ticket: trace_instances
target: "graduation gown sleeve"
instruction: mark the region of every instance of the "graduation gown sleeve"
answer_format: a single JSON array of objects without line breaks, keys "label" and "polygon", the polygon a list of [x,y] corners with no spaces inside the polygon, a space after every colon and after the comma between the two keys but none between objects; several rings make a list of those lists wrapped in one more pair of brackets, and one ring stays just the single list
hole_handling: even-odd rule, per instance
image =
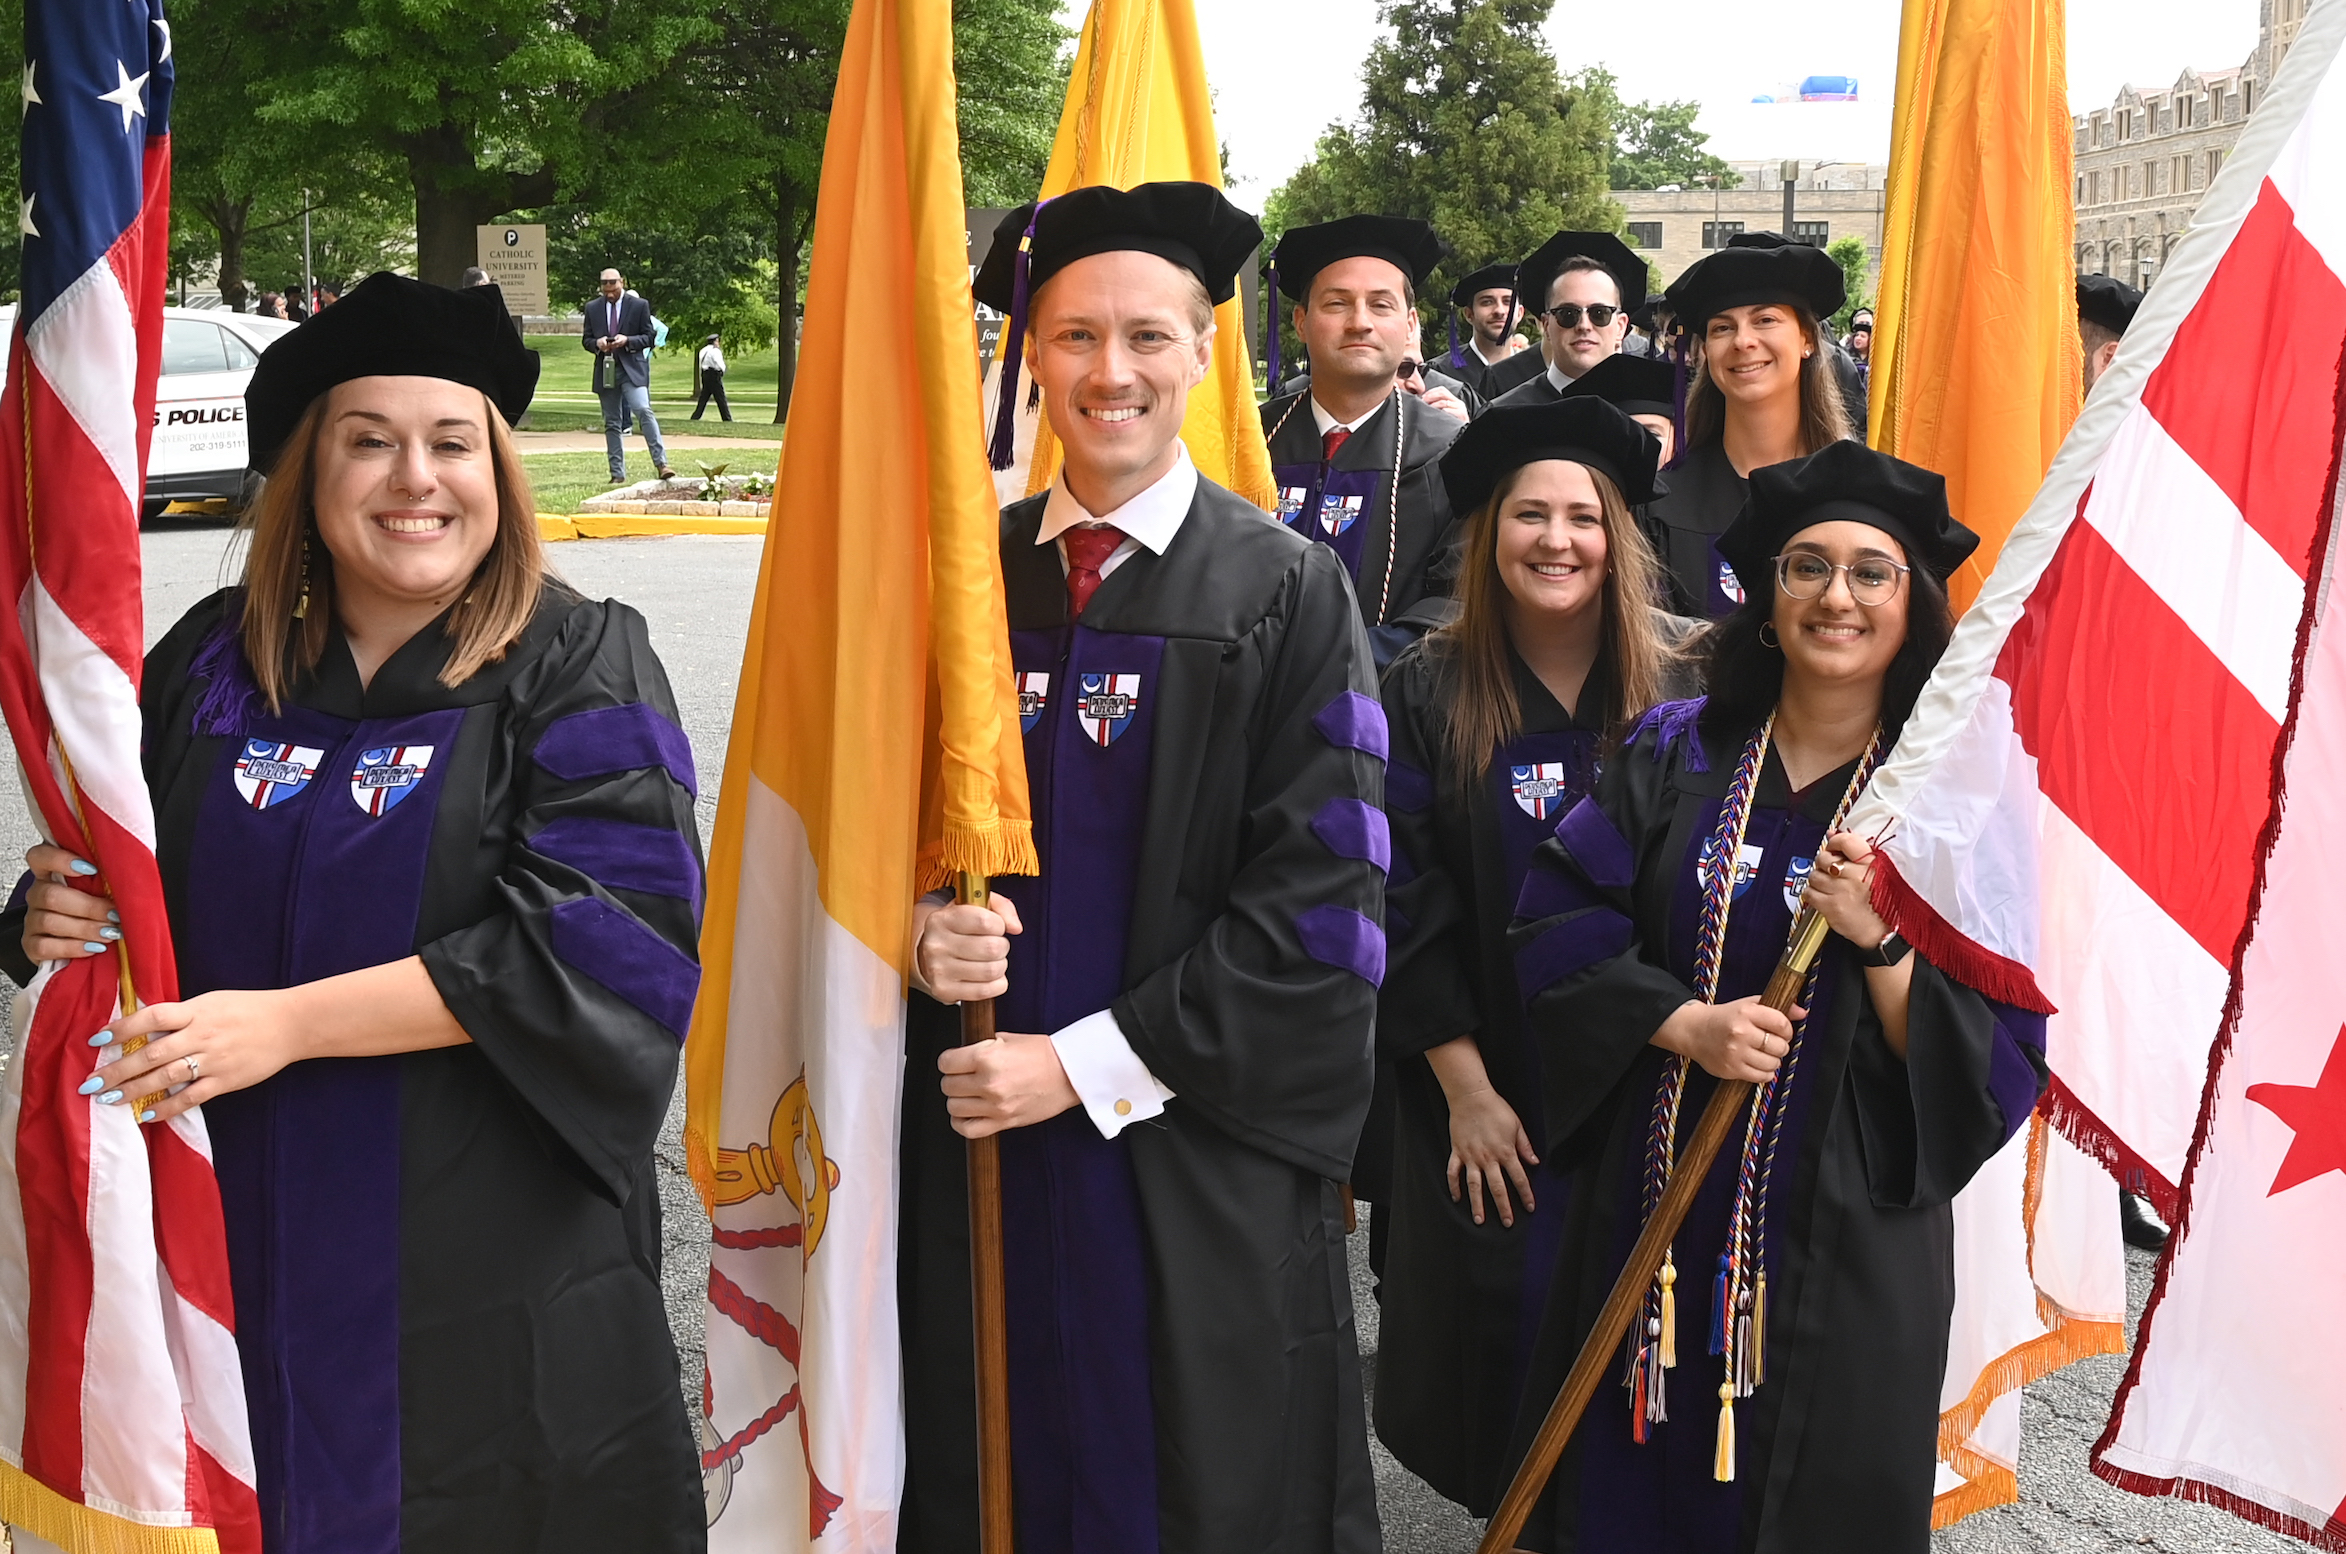
[{"label": "graduation gown sleeve", "polygon": [[1541,1042],[1544,1101],[1550,1148],[1557,1148],[1598,1110],[1668,1016],[1695,997],[1694,991],[1661,963],[1661,948],[1640,942],[1633,891],[1639,879],[1670,876],[1659,857],[1670,840],[1675,804],[1668,777],[1674,752],[1659,750],[1649,733],[1622,749],[1606,765],[1594,792],[1567,812],[1554,835],[1533,853],[1510,938],[1529,1023]]},{"label": "graduation gown sleeve", "polygon": [[1475,961],[1471,882],[1458,878],[1438,830],[1435,774],[1446,757],[1436,668],[1422,643],[1398,658],[1384,677],[1384,703],[1391,732],[1392,752],[1386,775],[1386,807],[1391,826],[1393,863],[1385,897],[1389,963],[1377,1007],[1378,1058],[1389,1063],[1481,1029],[1482,1014],[1469,968]]},{"label": "graduation gown sleeve", "polygon": [[449,1008],[498,1073],[577,1155],[614,1202],[625,1199],[657,1137],[698,985],[697,939],[702,863],[693,810],[695,775],[673,698],[639,613],[608,600],[574,608],[532,683],[519,685],[505,712],[521,812],[495,884],[492,914],[422,945],[422,960]]},{"label": "graduation gown sleeve", "polygon": [[1312,545],[1291,566],[1272,610],[1253,629],[1264,682],[1252,705],[1247,743],[1253,753],[1238,840],[1239,860],[1220,909],[1201,935],[1115,1000],[1113,1015],[1137,1056],[1187,1105],[1227,1134],[1283,1160],[1341,1181],[1348,1168],[1359,1124],[1358,1106],[1330,1106],[1330,1098],[1364,1090],[1366,1048],[1348,1041],[1298,1042],[1285,1033],[1366,1030],[1335,1012],[1368,1005],[1385,969],[1386,947],[1380,924],[1389,835],[1382,806],[1386,731],[1360,621],[1338,556],[1327,546]]}]

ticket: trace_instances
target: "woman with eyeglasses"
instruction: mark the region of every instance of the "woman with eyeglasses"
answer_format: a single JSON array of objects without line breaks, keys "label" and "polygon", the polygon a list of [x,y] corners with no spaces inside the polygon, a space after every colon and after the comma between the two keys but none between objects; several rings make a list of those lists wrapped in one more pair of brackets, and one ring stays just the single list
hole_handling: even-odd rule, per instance
[{"label": "woman with eyeglasses", "polygon": [[1724,618],[1744,602],[1744,591],[1718,542],[1745,502],[1748,478],[1755,469],[1803,457],[1854,434],[1820,322],[1843,306],[1846,282],[1836,261],[1818,247],[1789,244],[1725,248],[1695,263],[1666,290],[1666,306],[1686,332],[1689,362],[1683,457],[1668,470],[1669,491],[1648,514],[1661,536],[1678,612],[1713,619]]},{"label": "woman with eyeglasses", "polygon": [[1378,1042],[1394,1107],[1391,1186],[1375,1207],[1385,1244],[1376,1421],[1380,1437],[1412,1472],[1480,1516],[1499,1494],[1532,1328],[1567,1210],[1562,1175],[1543,1138],[1538,1064],[1524,1033],[1506,936],[1531,852],[1589,787],[1602,753],[1685,674],[1652,605],[1659,568],[1632,514],[1652,489],[1660,446],[1651,432],[1598,396],[1487,411],[1448,449],[1440,468],[1453,507],[1465,514],[1458,617],[1401,655],[1382,682],[1392,745],[1385,789],[1393,841],[1386,923],[1390,951],[1379,1003]]},{"label": "woman with eyeglasses", "polygon": [[[1755,469],[1747,505],[1719,543],[1747,598],[1711,635],[1705,699],[1655,708],[1531,860],[1510,944],[1541,1066],[1546,1158],[1567,1163],[1570,1211],[1514,1444],[1520,1456],[1591,1327],[1678,1153],[1721,1079],[1757,1083],[1610,1368],[1626,1385],[1601,1387],[1518,1544],[1527,1549],[1803,1550],[1803,1554],[1923,1554],[1929,1543],[1939,1396],[1953,1296],[1951,1199],[2026,1119],[2044,1084],[2043,1018],[2002,1004],[1910,946],[1876,910],[1873,848],[1843,820],[1894,744],[1953,628],[1944,580],[1978,543],[1949,513],[1940,476],[1841,441],[1805,458]],[[1832,929],[1807,987],[1789,1018],[1759,1003],[1804,895]]]}]

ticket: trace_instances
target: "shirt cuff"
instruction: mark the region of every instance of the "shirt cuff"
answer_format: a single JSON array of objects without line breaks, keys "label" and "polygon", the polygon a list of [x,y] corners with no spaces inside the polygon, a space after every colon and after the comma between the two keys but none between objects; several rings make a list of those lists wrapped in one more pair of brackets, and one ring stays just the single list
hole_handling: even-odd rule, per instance
[{"label": "shirt cuff", "polygon": [[1127,1125],[1160,1115],[1175,1093],[1157,1080],[1133,1051],[1110,1010],[1101,1010],[1060,1030],[1050,1038],[1069,1080],[1091,1120],[1105,1138],[1114,1139]]}]

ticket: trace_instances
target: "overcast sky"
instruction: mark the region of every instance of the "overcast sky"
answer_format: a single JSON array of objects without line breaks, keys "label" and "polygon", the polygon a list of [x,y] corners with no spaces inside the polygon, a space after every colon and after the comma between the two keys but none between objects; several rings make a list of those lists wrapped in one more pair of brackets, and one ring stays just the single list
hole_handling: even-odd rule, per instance
[{"label": "overcast sky", "polygon": [[[1631,100],[1697,98],[1713,150],[1730,158],[1810,157],[1860,161],[1887,160],[1900,5],[1887,0],[1661,0],[1647,7],[1560,6],[1548,27],[1549,41],[1566,70],[1600,62],[1612,70]],[[1375,0],[1193,0],[1240,203],[1254,208],[1308,156],[1322,128],[1358,106],[1358,71],[1375,29]],[[2240,64],[2256,42],[2257,0],[2068,0],[2070,100],[2078,109],[2108,103],[2123,84],[2164,85],[2187,66],[2217,68]],[[1862,95],[1857,104],[1754,105],[1749,100],[1809,74],[1855,75]],[[1078,25],[1085,6],[1073,0],[1064,8],[1070,25]],[[1649,40],[1642,48],[1627,40],[1640,32]],[[1762,31],[1747,30],[1764,13]]]}]

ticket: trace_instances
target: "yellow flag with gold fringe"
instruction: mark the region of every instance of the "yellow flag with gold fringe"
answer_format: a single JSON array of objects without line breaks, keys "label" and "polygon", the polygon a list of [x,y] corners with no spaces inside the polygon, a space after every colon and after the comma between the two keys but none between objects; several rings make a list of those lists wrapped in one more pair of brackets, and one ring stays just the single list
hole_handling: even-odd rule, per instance
[{"label": "yellow flag with gold fringe", "polygon": [[[1169,179],[1222,185],[1220,152],[1192,0],[1092,0],[1082,27],[1065,104],[1040,194],[1046,199],[1085,186],[1105,184],[1120,188]],[[1218,307],[1212,368],[1190,396],[1181,435],[1200,473],[1269,511],[1275,503],[1269,453],[1261,430],[1241,300],[1236,297]],[[1038,412],[1027,484],[1028,495],[1047,490],[1059,469],[1061,451],[1045,410]]]},{"label": "yellow flag with gold fringe", "polygon": [[894,1550],[903,1466],[897,1361],[895,1180],[908,936],[917,890],[952,868],[992,875],[1036,871],[998,553],[998,514],[983,445],[955,107],[950,0],[856,0],[844,46],[823,163],[800,362],[743,666],[710,863],[699,1000],[686,1050],[688,1169],[713,1222],[701,1452],[715,1550]]}]

